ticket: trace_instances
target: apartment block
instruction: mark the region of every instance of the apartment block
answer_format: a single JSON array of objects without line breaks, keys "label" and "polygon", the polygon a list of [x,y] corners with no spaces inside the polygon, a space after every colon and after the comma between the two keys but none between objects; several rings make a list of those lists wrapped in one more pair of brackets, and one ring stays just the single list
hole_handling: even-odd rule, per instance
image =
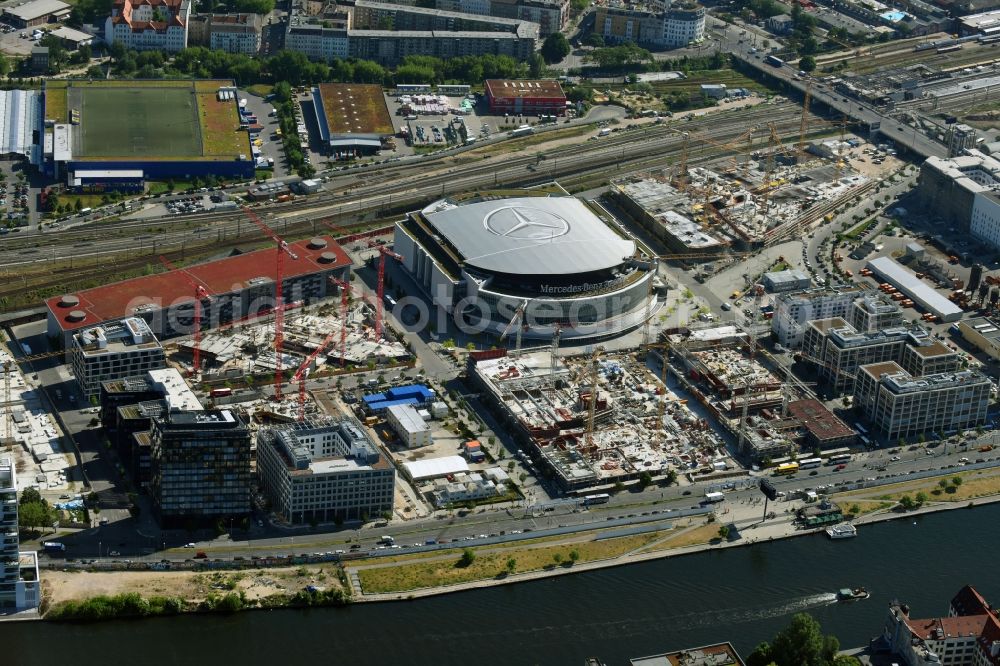
[{"label": "apartment block", "polygon": [[867,416],[873,427],[887,442],[935,432],[948,433],[979,426],[985,423],[991,384],[989,379],[978,371],[967,370],[914,377],[894,361],[861,366],[858,372],[854,395],[855,406]]},{"label": "apartment block", "polygon": [[8,456],[0,457],[0,609],[4,612],[16,612],[37,607],[40,602],[40,583],[36,552],[21,552],[19,548],[17,479],[13,458]]},{"label": "apartment block", "polygon": [[209,47],[214,50],[221,50],[231,53],[240,53],[253,56],[260,52],[262,44],[262,17],[257,14],[203,14],[192,17],[189,23],[189,44]]},{"label": "apartment block", "polygon": [[259,480],[262,490],[274,511],[291,524],[365,519],[392,511],[395,479],[395,470],[358,422],[351,418],[335,419],[327,417],[261,430],[257,439]]},{"label": "apartment block", "polygon": [[80,331],[73,336],[70,354],[74,374],[85,397],[89,398],[99,396],[102,382],[134,376],[165,367],[166,363],[164,351],[146,322],[138,317],[131,317],[120,321],[110,322]]},{"label": "apartment block", "polygon": [[152,462],[150,489],[156,513],[164,524],[203,523],[213,520],[247,516],[251,509],[251,448],[250,431],[235,412],[228,410],[206,410],[202,411],[170,411],[162,416],[153,418],[150,439]]},{"label": "apartment block", "polygon": [[611,43],[632,42],[642,46],[657,49],[682,47],[703,39],[705,27],[705,8],[693,2],[683,2],[673,5],[666,3],[637,4],[614,4],[600,5],[595,10],[594,31]]}]

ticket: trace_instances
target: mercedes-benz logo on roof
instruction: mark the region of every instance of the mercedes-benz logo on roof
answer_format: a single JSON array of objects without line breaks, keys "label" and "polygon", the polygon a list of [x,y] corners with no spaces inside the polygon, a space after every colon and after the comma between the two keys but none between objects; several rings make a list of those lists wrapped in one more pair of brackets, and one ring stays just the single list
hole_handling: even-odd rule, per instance
[{"label": "mercedes-benz logo on roof", "polygon": [[522,240],[546,240],[567,234],[570,230],[570,225],[567,220],[556,214],[545,210],[522,207],[508,206],[493,211],[487,215],[484,221],[485,228],[492,233],[506,238]]}]

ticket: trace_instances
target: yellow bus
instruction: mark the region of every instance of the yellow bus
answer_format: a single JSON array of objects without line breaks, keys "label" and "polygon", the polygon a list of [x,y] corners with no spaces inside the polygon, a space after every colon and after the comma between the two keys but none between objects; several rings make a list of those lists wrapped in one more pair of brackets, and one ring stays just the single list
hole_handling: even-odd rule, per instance
[{"label": "yellow bus", "polygon": [[793,474],[799,470],[800,466],[797,462],[791,462],[778,465],[775,469],[774,474],[779,476]]}]

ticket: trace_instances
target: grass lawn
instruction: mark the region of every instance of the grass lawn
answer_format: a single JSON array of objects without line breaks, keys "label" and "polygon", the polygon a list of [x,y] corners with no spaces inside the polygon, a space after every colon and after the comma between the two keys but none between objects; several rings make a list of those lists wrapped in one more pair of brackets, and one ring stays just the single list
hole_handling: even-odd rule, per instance
[{"label": "grass lawn", "polygon": [[646,545],[660,536],[662,532],[650,533],[597,541],[548,546],[520,547],[487,552],[475,551],[477,555],[474,561],[467,567],[458,566],[460,554],[457,550],[452,557],[435,561],[389,567],[362,569],[358,571],[363,590],[367,593],[380,593],[403,592],[423,588],[497,578],[505,574],[507,560],[513,557],[516,561],[516,572],[524,572],[556,567],[554,556],[560,554],[564,562],[569,560],[570,551],[575,550],[580,554],[579,563],[616,557]]},{"label": "grass lawn", "polygon": [[250,157],[251,151],[248,133],[239,131],[238,111],[232,100],[219,102],[214,91],[198,94],[198,109],[204,155],[208,157],[222,157],[231,158],[240,154]]},{"label": "grass lawn", "polygon": [[247,92],[256,96],[265,97],[273,92],[273,86],[269,84],[253,84],[246,89]]},{"label": "grass lawn", "polygon": [[129,157],[133,158],[160,157],[172,158],[201,156],[201,143],[197,125],[197,100],[190,90],[167,86],[163,90],[147,88],[71,89],[69,97],[70,107],[81,110],[81,157],[88,158]]},{"label": "grass lawn", "polygon": [[[904,494],[913,497],[920,492],[927,493],[930,502],[941,501],[954,502],[965,501],[974,498],[1000,494],[1000,474],[995,470],[980,470],[971,472],[961,472],[887,486],[879,490],[860,490],[834,495],[835,501],[848,508],[854,503],[862,504],[859,499],[864,497],[885,502],[896,503]],[[951,480],[956,477],[962,478],[962,484],[950,492],[943,491],[938,484],[941,479]],[[874,495],[875,491],[883,494]]]},{"label": "grass lawn", "polygon": [[[147,181],[147,193],[153,195],[166,193],[171,191],[168,186],[168,183],[163,181]],[[183,192],[192,188],[192,183],[185,181],[174,181],[174,185],[173,192]]]},{"label": "grass lawn", "polygon": [[686,531],[676,530],[676,533],[670,536],[665,540],[649,548],[648,551],[667,550],[708,543],[719,538],[718,530],[721,524],[717,522],[711,522],[693,528]]},{"label": "grass lawn", "polygon": [[47,85],[45,91],[45,118],[53,120],[57,122],[63,123],[68,121],[68,112],[67,91],[65,87],[60,88]]},{"label": "grass lawn", "polygon": [[845,512],[850,511],[853,507],[857,506],[858,510],[856,514],[851,510],[851,515],[858,516],[890,508],[894,505],[894,502],[887,501],[867,500],[857,500],[847,501],[845,497],[845,501],[838,503]]}]

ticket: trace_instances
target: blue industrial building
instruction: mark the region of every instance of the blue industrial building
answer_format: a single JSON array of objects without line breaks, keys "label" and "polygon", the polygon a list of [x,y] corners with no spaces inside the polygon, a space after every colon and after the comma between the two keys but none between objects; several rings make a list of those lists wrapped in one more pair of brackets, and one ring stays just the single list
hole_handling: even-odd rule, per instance
[{"label": "blue industrial building", "polygon": [[368,413],[380,413],[395,405],[418,405],[429,404],[435,400],[437,394],[431,389],[425,385],[416,384],[391,388],[385,392],[366,395],[361,398]]}]

